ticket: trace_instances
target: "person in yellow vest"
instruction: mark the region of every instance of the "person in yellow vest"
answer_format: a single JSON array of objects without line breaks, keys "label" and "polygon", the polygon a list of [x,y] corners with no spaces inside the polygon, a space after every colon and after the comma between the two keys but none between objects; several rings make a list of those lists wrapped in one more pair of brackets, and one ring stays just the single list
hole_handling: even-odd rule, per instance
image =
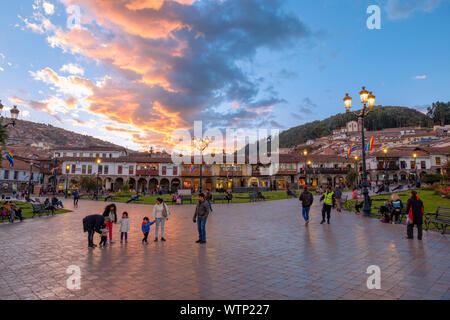
[{"label": "person in yellow vest", "polygon": [[328,225],[330,222],[331,209],[333,206],[335,199],[334,193],[331,188],[331,186],[327,186],[325,193],[322,196],[320,200],[321,201],[323,200],[324,202],[322,210],[322,219],[321,224],[325,224],[325,215],[327,218]]}]

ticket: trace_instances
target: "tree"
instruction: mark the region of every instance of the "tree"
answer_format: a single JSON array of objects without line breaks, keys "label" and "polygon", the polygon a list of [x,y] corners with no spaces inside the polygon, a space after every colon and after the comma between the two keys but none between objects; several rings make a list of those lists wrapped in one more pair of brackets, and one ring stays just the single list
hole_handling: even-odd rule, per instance
[{"label": "tree", "polygon": [[122,189],[123,192],[128,193],[130,190],[130,185],[128,183],[124,183],[126,184],[123,184]]},{"label": "tree", "polygon": [[88,192],[93,191],[97,190],[96,189],[97,184],[96,183],[96,179],[90,176],[83,176],[80,181],[80,185],[82,189]]},{"label": "tree", "polygon": [[450,102],[445,103],[443,102],[438,102],[440,101],[433,103],[431,107],[428,108],[428,112],[427,115],[433,120],[434,124],[438,124],[442,126],[447,125],[445,124],[450,124]]},{"label": "tree", "polygon": [[347,184],[351,186],[355,184],[356,179],[357,175],[356,171],[354,169],[350,169],[345,179]]},{"label": "tree", "polygon": [[421,179],[422,181],[428,184],[432,184],[438,182],[440,182],[442,179],[442,175],[437,173],[427,173],[423,175]]}]

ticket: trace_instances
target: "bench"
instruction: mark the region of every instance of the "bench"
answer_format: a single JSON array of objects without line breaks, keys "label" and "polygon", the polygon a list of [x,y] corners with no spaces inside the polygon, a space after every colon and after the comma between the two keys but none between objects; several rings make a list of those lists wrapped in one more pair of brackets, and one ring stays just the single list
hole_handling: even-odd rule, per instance
[{"label": "bench", "polygon": [[438,230],[442,230],[442,234],[445,234],[447,226],[450,224],[450,207],[438,207],[435,213],[426,213],[425,216],[425,222],[426,230],[429,230],[429,227],[432,222]]},{"label": "bench", "polygon": [[217,195],[213,195],[212,202],[215,203],[217,201],[222,201],[223,204],[225,202],[223,201],[228,201],[229,204],[232,200],[233,199],[229,199],[228,200],[227,195],[223,194],[219,194]]},{"label": "bench", "polygon": [[50,209],[46,209],[43,204],[32,204],[33,210],[32,215],[32,217],[33,219],[35,215],[41,216],[41,215],[45,214],[49,215],[52,211]]},{"label": "bench", "polygon": [[189,203],[192,204],[192,195],[182,195],[184,194],[180,195],[181,200],[181,204],[183,204],[183,202],[187,201],[191,202]]},{"label": "bench", "polygon": [[296,198],[297,196],[296,192],[294,191],[286,191],[287,195],[287,198],[291,197]]},{"label": "bench", "polygon": [[257,194],[252,192],[250,192],[249,195],[250,202],[256,202],[257,200]]}]

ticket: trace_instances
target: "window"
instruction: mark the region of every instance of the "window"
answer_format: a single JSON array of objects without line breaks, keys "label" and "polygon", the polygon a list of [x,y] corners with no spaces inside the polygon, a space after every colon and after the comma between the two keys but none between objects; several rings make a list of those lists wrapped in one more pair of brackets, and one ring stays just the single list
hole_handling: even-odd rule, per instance
[{"label": "window", "polygon": [[166,166],[162,166],[162,175],[166,175],[167,174],[167,170]]},{"label": "window", "polygon": [[92,165],[88,165],[88,172],[86,173],[91,174],[92,174]]},{"label": "window", "polygon": [[82,165],[82,174],[86,174],[86,165]]},{"label": "window", "polygon": [[440,157],[436,157],[435,160],[437,166],[441,165],[441,158]]},{"label": "window", "polygon": [[98,168],[98,174],[102,174],[103,170],[103,166],[101,165],[99,165]]},{"label": "window", "polygon": [[109,169],[108,165],[105,165],[104,168],[104,174],[108,174]]},{"label": "window", "polygon": [[406,169],[406,161],[402,161],[400,162],[401,168],[402,169]]},{"label": "window", "polygon": [[104,158],[106,158],[106,153],[103,153],[102,156]]},{"label": "window", "polygon": [[426,169],[426,161],[421,161],[421,169]]},{"label": "window", "polygon": [[74,174],[75,174],[76,170],[76,166],[77,165],[73,164],[72,165],[71,173]]},{"label": "window", "polygon": [[176,167],[173,167],[173,175],[178,175],[178,169],[177,171],[178,167],[174,166]]},{"label": "window", "polygon": [[122,167],[120,164],[118,167],[118,174],[121,175],[122,173]]},{"label": "window", "polygon": [[93,153],[91,153],[88,155],[92,158],[93,157]]},{"label": "window", "polygon": [[14,180],[18,180],[19,172],[18,171],[14,171]]},{"label": "window", "polygon": [[411,169],[415,169],[415,162],[414,161],[410,161],[410,165]]},{"label": "window", "polygon": [[98,153],[96,153],[96,158],[99,158],[100,156],[100,154]]},{"label": "window", "polygon": [[132,166],[129,166],[129,174],[132,175],[134,174],[134,166],[130,165]]},{"label": "window", "polygon": [[9,179],[9,170],[5,170],[4,173],[4,179],[7,180]]}]

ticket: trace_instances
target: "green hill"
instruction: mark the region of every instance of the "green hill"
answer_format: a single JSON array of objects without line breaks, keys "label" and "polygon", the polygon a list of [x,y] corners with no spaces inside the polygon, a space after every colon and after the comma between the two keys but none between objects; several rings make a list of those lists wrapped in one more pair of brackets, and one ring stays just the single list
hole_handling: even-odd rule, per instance
[{"label": "green hill", "polygon": [[[369,114],[365,121],[365,128],[371,131],[376,130],[380,130],[388,128],[394,128],[414,126],[431,127],[434,121],[428,116],[415,109],[404,107],[375,107],[373,112]],[[343,127],[347,122],[358,119],[353,113],[341,113],[320,121],[316,121],[304,124],[287,130],[280,133],[279,143],[281,148],[287,148],[304,143],[308,140],[330,135],[333,130]]]}]

